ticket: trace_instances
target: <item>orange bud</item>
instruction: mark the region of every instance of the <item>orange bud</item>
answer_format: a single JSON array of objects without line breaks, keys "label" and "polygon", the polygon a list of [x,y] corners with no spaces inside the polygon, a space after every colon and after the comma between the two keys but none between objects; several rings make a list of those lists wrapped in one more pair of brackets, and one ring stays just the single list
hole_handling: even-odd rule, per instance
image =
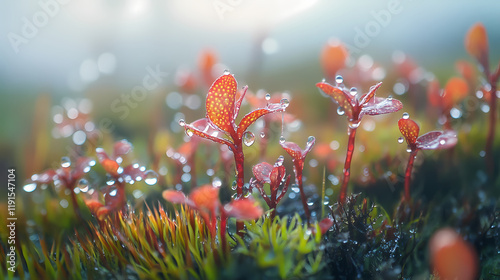
[{"label": "orange bud", "polygon": [[465,40],[465,47],[468,53],[479,61],[483,66],[483,67],[487,66],[488,54],[488,39],[486,29],[482,23],[475,23],[469,30],[466,35]]},{"label": "orange bud", "polygon": [[457,279],[461,280],[476,279],[478,267],[478,260],[477,255],[473,247],[458,234],[454,230],[449,228],[445,228],[440,230],[433,235],[429,243],[430,255],[431,263],[435,273],[441,279]]},{"label": "orange bud", "polygon": [[346,61],[349,55],[347,50],[341,42],[337,40],[330,40],[327,44],[323,49],[320,57],[320,61],[325,75],[327,78],[333,80],[339,70],[345,67]]}]

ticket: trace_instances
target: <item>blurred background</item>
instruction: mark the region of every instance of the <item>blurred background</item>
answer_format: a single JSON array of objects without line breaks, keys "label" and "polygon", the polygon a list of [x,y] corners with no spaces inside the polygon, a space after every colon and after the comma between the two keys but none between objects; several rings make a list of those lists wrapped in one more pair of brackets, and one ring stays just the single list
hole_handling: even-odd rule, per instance
[{"label": "blurred background", "polygon": [[[305,123],[323,122],[327,123],[342,122],[341,132],[345,135],[345,120],[328,113],[337,107],[319,95],[314,85],[324,77],[320,64],[321,49],[332,39],[342,40],[351,55],[351,64],[360,60],[369,66],[375,63],[384,69],[382,78],[389,74],[391,65],[405,56],[412,58],[425,75],[435,75],[443,85],[448,77],[456,72],[453,65],[457,59],[471,60],[463,47],[464,34],[473,23],[482,22],[488,31],[493,61],[498,61],[500,53],[493,51],[500,46],[500,1],[388,1],[264,0],[178,0],[168,1],[146,0],[42,0],[38,1],[2,1],[0,11],[0,58],[0,115],[0,162],[3,173],[10,166],[18,169],[18,177],[22,178],[59,163],[60,157],[69,153],[69,149],[86,141],[83,135],[57,128],[63,110],[71,120],[72,108],[77,108],[80,115],[91,115],[92,122],[86,131],[98,130],[116,140],[127,138],[141,151],[146,151],[151,143],[150,136],[160,130],[177,139],[184,137],[177,123],[181,117],[191,122],[205,114],[204,100],[208,83],[203,81],[203,59],[214,60],[213,76],[217,77],[226,69],[234,73],[240,87],[247,84],[252,92],[263,88],[266,92],[287,91],[291,98],[290,110]],[[398,90],[394,81],[383,85],[381,92],[384,97]],[[334,149],[346,142],[340,139],[335,145],[330,135],[325,141]],[[147,163],[147,153],[137,153],[140,159]],[[296,138],[298,143],[305,143],[304,135]],[[322,131],[311,131],[321,140]],[[341,146],[340,159],[345,154]],[[367,85],[358,85],[366,91]]]}]

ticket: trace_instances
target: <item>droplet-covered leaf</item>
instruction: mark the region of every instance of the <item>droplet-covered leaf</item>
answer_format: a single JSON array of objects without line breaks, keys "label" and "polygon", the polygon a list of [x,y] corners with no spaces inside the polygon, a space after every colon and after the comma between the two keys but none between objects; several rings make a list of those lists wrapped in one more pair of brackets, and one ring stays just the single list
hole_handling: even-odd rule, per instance
[{"label": "droplet-covered leaf", "polygon": [[222,137],[225,133],[217,128],[215,128],[207,118],[203,118],[185,126],[186,133],[191,133],[198,136],[221,144],[230,145],[231,143],[226,139]]},{"label": "droplet-covered leaf", "polygon": [[302,157],[302,150],[296,143],[292,142],[285,142],[280,145],[285,149],[285,150],[294,160],[299,161],[303,160]]},{"label": "droplet-covered leaf", "polygon": [[382,82],[379,82],[379,83],[371,87],[369,92],[362,97],[360,104],[362,106],[367,103],[371,101],[375,94],[377,90],[382,84]]},{"label": "droplet-covered leaf", "polygon": [[349,119],[352,119],[353,115],[352,98],[349,93],[345,92],[340,88],[335,86],[333,86],[327,83],[321,82],[322,83],[317,83],[316,86],[324,93],[329,96],[342,108]]},{"label": "droplet-covered leaf", "polygon": [[429,132],[417,138],[416,142],[417,148],[424,150],[446,149],[455,146],[457,142],[456,132],[450,130],[448,131],[435,131]]},{"label": "droplet-covered leaf", "polygon": [[210,88],[207,96],[206,103],[207,118],[216,126],[220,129],[231,134],[234,132],[234,116],[235,100],[237,89],[237,84],[235,78],[230,74],[224,74],[216,80]]},{"label": "droplet-covered leaf", "polygon": [[250,198],[245,198],[243,199],[233,200],[233,201],[225,205],[224,210],[227,216],[235,218],[239,220],[253,220],[258,218],[263,215],[263,209],[259,206],[257,202]]},{"label": "droplet-covered leaf", "polygon": [[273,189],[274,189],[278,188],[286,175],[286,170],[285,166],[281,165],[273,168],[270,175],[271,187]]},{"label": "droplet-covered leaf", "polygon": [[252,171],[254,176],[257,181],[261,182],[265,182],[269,183],[270,181],[270,174],[273,168],[274,167],[270,164],[266,162],[262,162],[253,166]]},{"label": "droplet-covered leaf", "polygon": [[334,221],[330,218],[327,217],[327,218],[322,219],[319,223],[319,225],[322,235],[324,235],[333,225]]},{"label": "droplet-covered leaf", "polygon": [[410,119],[407,119],[401,118],[398,122],[399,129],[403,136],[404,136],[406,140],[408,145],[414,145],[416,142],[417,138],[419,134],[419,129],[420,129],[417,123]]},{"label": "droplet-covered leaf", "polygon": [[132,144],[126,140],[124,139],[120,141],[118,141],[114,144],[113,155],[113,156],[115,159],[129,153],[133,148]]},{"label": "droplet-covered leaf", "polygon": [[398,100],[391,98],[385,98],[373,97],[369,102],[362,107],[361,112],[359,118],[360,118],[364,115],[377,115],[391,113],[399,111],[403,108],[403,104]]},{"label": "droplet-covered leaf", "polygon": [[238,137],[241,138],[250,125],[254,123],[257,119],[267,114],[277,112],[283,111],[283,109],[281,105],[277,104],[270,104],[268,107],[255,110],[251,112],[244,116],[240,123],[238,127]]}]

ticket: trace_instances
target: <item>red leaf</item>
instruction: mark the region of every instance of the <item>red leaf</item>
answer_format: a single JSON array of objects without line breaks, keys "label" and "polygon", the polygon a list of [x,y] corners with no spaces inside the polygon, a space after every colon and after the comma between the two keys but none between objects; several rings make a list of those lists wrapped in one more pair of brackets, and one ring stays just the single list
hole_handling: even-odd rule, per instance
[{"label": "red leaf", "polygon": [[444,108],[448,110],[463,100],[467,96],[469,89],[467,82],[461,78],[454,77],[449,79],[444,89],[444,93],[442,98],[443,100],[443,104]]},{"label": "red leaf", "polygon": [[477,23],[471,27],[467,33],[465,39],[465,47],[468,53],[479,61],[483,66],[487,66],[488,56],[488,38],[486,30],[482,23]]},{"label": "red leaf", "polygon": [[239,96],[237,101],[236,102],[234,110],[233,118],[236,119],[236,118],[238,114],[242,103],[248,89],[248,86],[245,86],[238,94]]},{"label": "red leaf", "polygon": [[73,179],[80,178],[85,173],[89,171],[90,171],[90,166],[93,166],[91,165],[96,163],[95,162],[93,159],[85,157],[79,157],[76,162],[75,168],[72,171],[72,175]]},{"label": "red leaf", "polygon": [[100,162],[106,172],[113,176],[118,176],[118,170],[120,166],[119,165],[116,161],[109,159],[105,159]]},{"label": "red leaf", "polygon": [[190,124],[185,125],[186,134],[190,135],[191,133],[200,137],[205,138],[218,143],[227,145],[232,146],[231,142],[219,136],[220,135],[226,133],[216,128],[215,128],[207,118],[202,118]]},{"label": "red leaf", "polygon": [[230,74],[224,74],[215,81],[209,90],[206,101],[207,118],[216,126],[220,129],[230,134],[234,134],[234,115],[235,99],[237,88],[237,84],[235,78]]},{"label": "red leaf", "polygon": [[204,185],[193,190],[189,196],[189,200],[191,200],[194,205],[199,209],[203,211],[207,211],[211,213],[215,213],[216,209],[220,205],[219,198],[219,189],[214,187],[211,185]]},{"label": "red leaf", "polygon": [[252,124],[259,118],[267,114],[282,111],[283,107],[279,104],[268,104],[270,105],[266,108],[258,109],[251,112],[244,116],[240,123],[238,127],[238,137],[241,138],[248,127]]},{"label": "red leaf", "polygon": [[362,99],[360,103],[361,106],[371,101],[374,96],[378,88],[381,86],[382,82],[379,82],[379,83],[371,87],[369,93],[365,94]]},{"label": "red leaf", "polygon": [[457,142],[456,131],[433,131],[425,134],[417,138],[416,142],[417,148],[424,150],[446,149],[455,146]]},{"label": "red leaf", "polygon": [[47,184],[53,181],[54,180],[54,176],[57,174],[55,170],[48,170],[40,174],[36,174],[31,177],[31,181],[36,183],[43,184]]},{"label": "red leaf", "polygon": [[407,119],[401,118],[398,122],[399,129],[402,134],[405,138],[407,142],[407,144],[411,146],[415,145],[419,132],[419,127],[417,123],[410,119]]},{"label": "red leaf", "polygon": [[391,113],[399,111],[403,108],[403,104],[398,100],[390,98],[383,98],[373,97],[362,109],[359,118],[360,118],[364,115],[377,115]]},{"label": "red leaf", "polygon": [[435,79],[430,82],[429,82],[427,90],[427,95],[429,102],[432,106],[439,107],[443,106],[442,105],[442,97],[440,93],[440,89],[439,80]]},{"label": "red leaf", "polygon": [[187,198],[183,192],[174,190],[164,190],[162,194],[163,198],[168,201],[175,204],[185,204],[187,200]]},{"label": "red leaf", "polygon": [[337,40],[331,40],[323,49],[321,53],[320,61],[324,72],[327,78],[331,79],[334,78],[337,73],[340,69],[344,68],[347,59],[349,55],[347,50],[342,44],[342,43]]},{"label": "red leaf", "polygon": [[228,217],[234,217],[240,220],[253,220],[258,218],[263,215],[263,210],[257,203],[257,202],[252,199],[248,198],[238,199],[231,202],[225,205],[224,210]]},{"label": "red leaf", "polygon": [[285,166],[281,165],[273,168],[270,175],[270,184],[272,189],[278,188],[283,180],[286,174],[286,170]]},{"label": "red leaf", "polygon": [[435,272],[440,279],[477,279],[478,267],[478,256],[472,245],[467,242],[457,233],[452,229],[446,228],[438,231],[431,237],[429,244],[431,264]]},{"label": "red leaf", "polygon": [[252,171],[256,180],[260,182],[265,182],[269,183],[270,181],[270,176],[272,169],[273,171],[273,166],[270,164],[266,162],[262,162],[253,166]]},{"label": "red leaf", "polygon": [[327,95],[331,97],[340,107],[342,107],[345,112],[345,113],[349,119],[353,119],[353,100],[350,94],[345,92],[340,88],[335,86],[333,86],[327,83],[321,82],[322,83],[317,83],[316,86],[323,92]]},{"label": "red leaf", "polygon": [[285,142],[280,145],[285,149],[285,150],[294,160],[298,160],[299,161],[303,160],[302,150],[296,143],[292,142]]},{"label": "red leaf", "polygon": [[319,222],[319,226],[321,231],[321,234],[324,235],[333,225],[334,221],[331,219],[327,217],[328,218],[325,218]]},{"label": "red leaf", "polygon": [[99,209],[100,208],[104,206],[102,203],[97,200],[91,199],[93,200],[86,200],[85,203],[88,208],[93,215],[96,216]]},{"label": "red leaf", "polygon": [[113,155],[113,156],[115,159],[129,153],[132,149],[133,147],[131,143],[124,139],[120,141],[118,141],[114,144]]}]

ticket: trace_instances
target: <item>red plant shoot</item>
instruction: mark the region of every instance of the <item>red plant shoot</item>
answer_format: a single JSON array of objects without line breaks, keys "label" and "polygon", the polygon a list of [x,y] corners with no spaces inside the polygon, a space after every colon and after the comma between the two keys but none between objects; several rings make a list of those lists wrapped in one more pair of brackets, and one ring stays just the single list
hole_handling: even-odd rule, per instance
[{"label": "red plant shoot", "polygon": [[227,251],[226,232],[228,218],[233,217],[239,220],[253,220],[259,218],[263,213],[262,208],[256,204],[254,200],[250,198],[240,198],[222,206],[219,199],[219,188],[208,185],[203,185],[193,190],[189,196],[187,197],[183,192],[174,190],[165,190],[162,194],[163,198],[168,201],[175,204],[185,204],[198,212],[204,221],[211,235],[213,241],[215,241],[217,236],[217,216],[220,215],[220,230],[221,242],[225,252]]},{"label": "red plant shoot", "polygon": [[292,158],[294,166],[295,179],[300,191],[303,206],[307,220],[308,225],[310,222],[310,212],[307,203],[307,199],[303,187],[303,180],[302,178],[305,159],[307,155],[311,150],[315,143],[315,137],[310,136],[307,141],[305,149],[303,151],[296,143],[290,142],[285,142],[280,144],[285,150]]},{"label": "red plant shoot", "polygon": [[398,111],[403,107],[402,103],[398,100],[391,98],[381,98],[375,97],[375,93],[382,83],[379,83],[371,87],[369,92],[357,99],[357,88],[348,89],[344,86],[342,76],[336,76],[336,87],[326,82],[321,82],[316,84],[320,91],[331,97],[339,106],[337,110],[339,115],[346,115],[349,122],[348,131],[349,141],[348,139],[347,153],[343,173],[343,179],[339,197],[339,203],[343,205],[346,200],[347,188],[350,176],[350,170],[351,162],[354,150],[356,129],[359,125],[361,120],[364,115],[376,115],[390,113]]},{"label": "red plant shoot", "polygon": [[[286,176],[286,170],[284,166],[279,161],[273,166],[266,162],[261,163],[253,166],[252,170],[255,178],[250,179],[250,186],[258,189],[261,195],[266,202],[269,207],[272,211],[270,215],[271,219],[274,219],[276,212],[276,208],[279,201],[283,198],[287,191],[289,186],[290,180],[290,175]],[[269,196],[265,193],[264,186],[265,183],[269,183],[271,192]],[[280,186],[283,186],[281,192],[278,196],[278,193]]]},{"label": "red plant shoot", "polygon": [[429,132],[419,137],[419,131],[420,129],[417,123],[410,119],[408,113],[404,113],[402,118],[398,122],[399,129],[403,136],[398,139],[398,142],[402,144],[405,139],[408,145],[407,151],[411,154],[410,155],[405,174],[405,187],[404,200],[409,203],[410,199],[410,192],[411,174],[415,158],[419,150],[426,150],[447,149],[456,145],[457,141],[456,133],[452,130],[442,131],[435,131]]},{"label": "red plant shoot", "polygon": [[489,55],[488,36],[484,25],[480,23],[475,23],[469,30],[466,35],[464,45],[465,43],[465,48],[470,55],[476,59],[480,66],[479,69],[485,74],[486,84],[482,85],[481,91],[485,92],[486,98],[489,98],[490,114],[489,127],[485,150],[485,159],[488,173],[490,177],[490,181],[494,179],[495,169],[495,163],[492,152],[495,134],[495,130],[497,118],[497,99],[499,95],[496,88],[500,78],[500,60],[496,70],[492,73],[490,72],[489,63]]},{"label": "red plant shoot", "polygon": [[[180,120],[179,124],[184,127],[188,136],[196,135],[221,144],[227,145],[233,154],[236,167],[236,182],[237,198],[241,198],[243,194],[244,176],[244,161],[243,144],[248,145],[253,144],[255,137],[252,133],[247,131],[248,127],[252,124],[259,118],[267,114],[271,113],[284,111],[289,104],[286,99],[279,103],[270,103],[264,108],[253,110],[242,118],[239,124],[235,122],[248,86],[244,87],[238,100],[237,97],[237,83],[234,77],[229,71],[225,71],[223,75],[216,80],[210,88],[206,100],[206,117],[198,120],[190,124],[186,124],[184,120]],[[237,228],[239,232],[243,225],[238,223]]]}]

